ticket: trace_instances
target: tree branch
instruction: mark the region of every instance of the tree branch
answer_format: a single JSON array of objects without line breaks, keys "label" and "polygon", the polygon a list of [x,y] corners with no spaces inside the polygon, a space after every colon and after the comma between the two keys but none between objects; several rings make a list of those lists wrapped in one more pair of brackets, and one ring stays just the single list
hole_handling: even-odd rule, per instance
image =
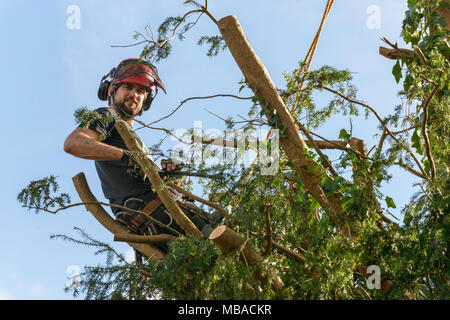
[{"label": "tree branch", "polygon": [[[349,141],[329,140],[317,134],[310,131],[309,132],[309,133],[325,141],[316,141],[316,142],[321,149],[339,149],[349,151],[354,153],[358,156],[364,159],[369,160],[371,159],[359,151],[357,147],[358,141],[360,141],[360,139],[352,137]],[[357,148],[355,149],[354,149],[347,147],[347,145],[353,147]]]},{"label": "tree branch", "polygon": [[413,45],[413,47],[424,67],[428,67],[428,62],[426,58],[421,50],[419,46],[415,45]]},{"label": "tree branch", "polygon": [[179,186],[173,183],[168,183],[169,186],[174,189],[188,197],[207,205],[215,209],[225,216],[226,218],[231,220],[232,217],[229,211],[221,207],[215,203],[204,199],[193,194]]},{"label": "tree branch", "polygon": [[137,128],[136,128],[135,132],[136,131],[144,127],[149,129],[162,131],[169,135],[173,137],[180,142],[184,144],[189,144],[179,138],[169,130],[165,128],[152,127],[137,119],[135,119],[136,123],[138,123],[143,127]]},{"label": "tree branch", "polygon": [[181,108],[181,106],[185,104],[187,102],[192,100],[209,99],[219,97],[230,97],[238,99],[245,100],[252,99],[252,97],[240,97],[235,95],[229,94],[215,94],[215,95],[200,97],[190,97],[180,102],[180,103],[170,114],[152,122],[145,126],[150,126],[156,123],[168,118]]},{"label": "tree branch", "polygon": [[118,234],[114,235],[114,241],[124,242],[137,243],[164,243],[177,239],[177,237],[169,234],[162,234],[146,236],[133,234],[127,233],[129,234]]},{"label": "tree branch", "polygon": [[390,46],[393,48],[391,49],[379,46],[379,54],[389,59],[396,60],[401,59],[404,55],[407,59],[411,59],[414,55],[414,51],[413,51],[409,49],[404,49],[398,48],[397,44],[393,44],[388,40],[384,37],[383,36],[382,40]]},{"label": "tree branch", "polygon": [[334,0],[327,0],[327,2],[322,18],[321,22],[317,31],[314,39],[312,43],[304,60],[303,60],[306,64],[306,68],[302,67],[299,71],[296,81],[294,86],[298,84],[299,78],[303,72],[302,80],[298,88],[294,102],[290,111],[292,112],[297,104],[302,91],[303,85],[306,79],[306,76],[308,72],[317,47],[320,36],[325,22],[334,3]]},{"label": "tree branch", "polygon": [[[129,233],[127,229],[119,223],[114,220],[104,209],[101,205],[99,205],[97,200],[90,190],[85,177],[83,173],[80,173],[72,178],[74,185],[82,201],[89,204],[85,205],[86,209],[96,218],[99,223],[109,231],[114,234],[124,234]],[[129,243],[130,246],[141,252],[146,255],[149,259],[160,258],[166,255],[160,250],[148,244],[139,244]]]},{"label": "tree branch", "polygon": [[317,279],[317,276],[313,271],[309,265],[305,257],[301,254],[293,251],[273,241],[272,245],[277,249],[283,253],[285,255],[305,264],[305,267],[309,273],[313,276],[313,278]]},{"label": "tree branch", "polygon": [[384,123],[378,114],[372,107],[367,104],[360,101],[355,100],[337,91],[332,89],[325,86],[321,86],[318,88],[321,88],[333,93],[352,103],[354,103],[362,106],[368,109],[373,113],[387,133],[390,136],[399,144],[403,146],[414,160],[416,164],[419,168],[422,173],[423,176],[428,180],[430,179],[429,178],[427,174],[421,165],[419,161],[412,151],[399,140],[388,128]]},{"label": "tree branch", "polygon": [[422,129],[422,133],[424,138],[426,150],[427,157],[429,161],[430,165],[430,170],[432,179],[433,178],[435,178],[436,172],[435,163],[431,153],[429,137],[426,128],[426,124],[428,120],[428,107],[433,97],[439,89],[439,86],[435,86],[435,87],[432,92],[426,100],[423,105],[423,112]]},{"label": "tree branch", "polygon": [[407,49],[390,49],[380,46],[379,49],[379,54],[389,59],[393,60],[397,60],[401,59],[403,55],[407,58],[409,59],[413,57],[414,53],[414,51]]},{"label": "tree branch", "polygon": [[387,138],[387,133],[386,128],[383,128],[383,131],[379,141],[377,150],[375,154],[375,158],[378,158],[382,151],[383,146],[386,136]]},{"label": "tree branch", "polygon": [[261,257],[267,257],[270,253],[272,249],[272,232],[270,216],[270,211],[269,211],[271,206],[270,204],[266,204],[264,210],[265,219],[266,223],[266,234],[267,246],[265,250],[261,255],[263,256]]},{"label": "tree branch", "polygon": [[[128,208],[124,206],[110,203],[106,203],[101,201],[94,200],[92,201],[85,201],[64,206],[60,207],[55,210],[51,210],[47,208],[38,207],[30,206],[23,206],[24,208],[33,209],[44,211],[50,213],[55,214],[59,212],[73,207],[80,206],[94,205],[107,206],[122,209],[133,213],[140,214],[146,214],[142,211],[136,210]],[[150,216],[147,216],[152,222],[157,224],[166,229],[180,236],[183,236],[178,231],[166,225]]]},{"label": "tree branch", "polygon": [[397,165],[401,167],[407,171],[415,175],[420,178],[425,179],[423,180],[428,180],[429,177],[424,175],[421,173],[417,171],[403,163],[399,162],[394,162],[391,164],[396,165]]}]

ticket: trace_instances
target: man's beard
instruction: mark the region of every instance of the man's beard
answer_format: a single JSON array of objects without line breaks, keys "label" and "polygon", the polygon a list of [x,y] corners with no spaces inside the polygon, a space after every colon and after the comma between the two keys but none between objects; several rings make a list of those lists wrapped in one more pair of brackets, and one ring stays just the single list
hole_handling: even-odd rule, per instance
[{"label": "man's beard", "polygon": [[133,112],[135,111],[129,109],[126,105],[126,101],[119,102],[115,101],[113,101],[113,104],[116,111],[118,112],[121,119],[126,120],[130,120],[135,118],[135,116],[138,116],[142,114],[142,107],[140,108],[138,112]]}]

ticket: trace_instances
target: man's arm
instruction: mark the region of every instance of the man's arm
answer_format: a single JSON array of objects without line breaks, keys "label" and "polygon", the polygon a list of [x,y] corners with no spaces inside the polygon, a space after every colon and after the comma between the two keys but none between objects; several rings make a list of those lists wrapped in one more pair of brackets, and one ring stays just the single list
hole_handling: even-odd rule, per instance
[{"label": "man's arm", "polygon": [[112,160],[121,161],[124,152],[119,148],[97,141],[100,134],[96,131],[91,129],[78,127],[67,137],[64,143],[64,151],[74,156],[85,159],[96,160]]}]

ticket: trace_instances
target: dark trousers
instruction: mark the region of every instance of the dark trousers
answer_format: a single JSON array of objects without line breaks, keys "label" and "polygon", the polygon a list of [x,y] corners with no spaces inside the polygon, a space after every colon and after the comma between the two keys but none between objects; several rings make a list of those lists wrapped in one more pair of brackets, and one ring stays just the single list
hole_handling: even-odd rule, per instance
[{"label": "dark trousers", "polygon": [[[152,235],[159,234],[169,234],[177,236],[178,234],[172,230],[175,230],[185,236],[185,231],[179,226],[163,204],[152,212],[151,217],[161,223],[161,225],[150,220],[145,230],[144,234]],[[185,214],[194,224],[197,228],[201,231],[207,223],[207,213],[203,211],[192,202],[184,199],[182,199],[177,201],[180,208]],[[155,198],[155,194],[151,192],[126,199],[123,205],[128,208],[133,210],[142,211],[145,206]],[[157,246],[167,252],[167,246],[163,244]]]}]

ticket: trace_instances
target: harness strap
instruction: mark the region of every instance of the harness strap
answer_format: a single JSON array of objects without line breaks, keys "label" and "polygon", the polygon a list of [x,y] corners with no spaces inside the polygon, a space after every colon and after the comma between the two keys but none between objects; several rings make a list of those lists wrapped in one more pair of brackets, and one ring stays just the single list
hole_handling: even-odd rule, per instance
[{"label": "harness strap", "polygon": [[157,194],[156,198],[149,202],[142,210],[145,214],[149,216],[162,204],[162,200],[160,199],[158,195]]},{"label": "harness strap", "polygon": [[[136,215],[131,219],[130,224],[128,227],[133,233],[139,233],[138,231],[143,224],[147,222],[144,217],[140,215]],[[143,213],[148,216],[151,216],[152,214],[162,203],[161,199],[157,196],[157,197],[148,203],[142,210]],[[149,224],[149,225],[154,233],[155,234],[157,234],[157,231],[155,227],[153,222]]]},{"label": "harness strap", "polygon": [[[158,194],[154,199],[147,204],[142,210],[147,216],[151,216],[151,215],[156,209],[162,205],[162,201],[159,197]],[[152,230],[154,234],[158,234],[158,233],[155,226],[153,222],[152,221],[149,225]]]}]

